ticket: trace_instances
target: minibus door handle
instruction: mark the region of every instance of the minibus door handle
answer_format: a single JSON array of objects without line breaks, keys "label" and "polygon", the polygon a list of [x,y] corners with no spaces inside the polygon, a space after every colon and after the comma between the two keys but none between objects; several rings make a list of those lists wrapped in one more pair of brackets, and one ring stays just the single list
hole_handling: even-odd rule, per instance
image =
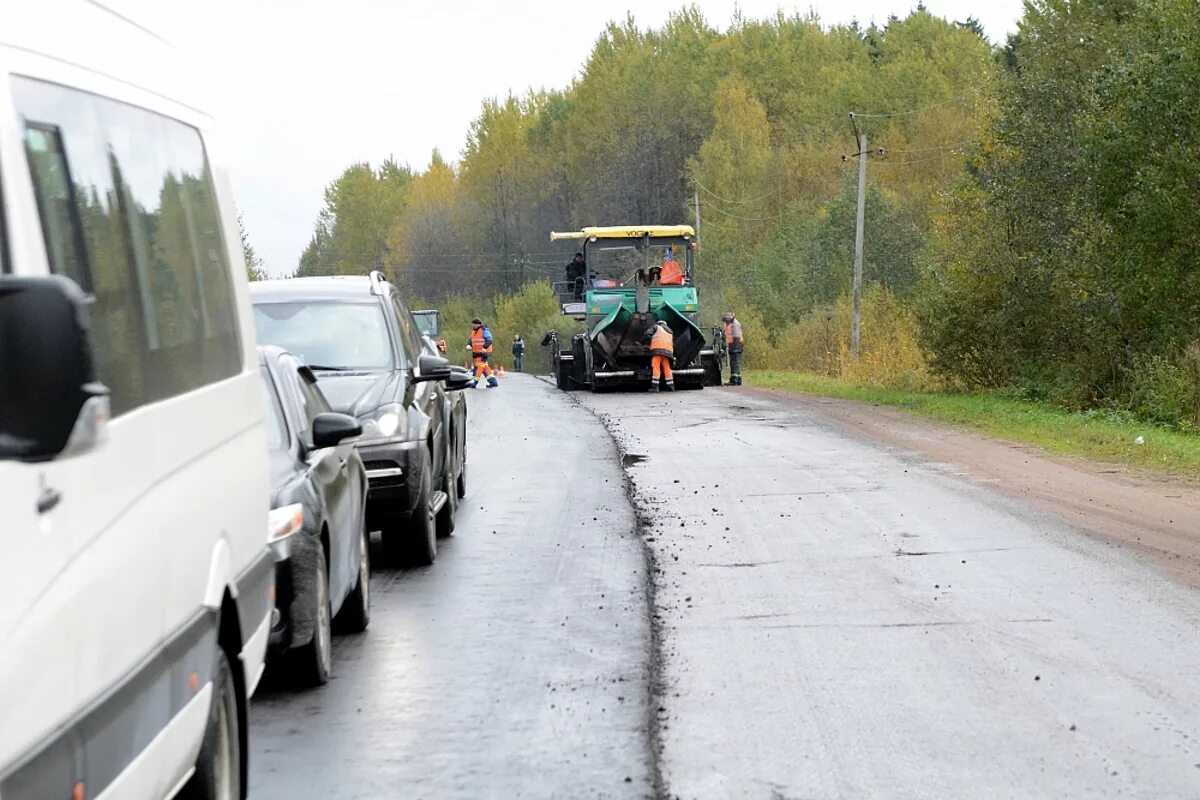
[{"label": "minibus door handle", "polygon": [[51,487],[43,487],[37,501],[37,510],[38,514],[44,514],[52,510],[58,505],[62,498],[61,492]]}]

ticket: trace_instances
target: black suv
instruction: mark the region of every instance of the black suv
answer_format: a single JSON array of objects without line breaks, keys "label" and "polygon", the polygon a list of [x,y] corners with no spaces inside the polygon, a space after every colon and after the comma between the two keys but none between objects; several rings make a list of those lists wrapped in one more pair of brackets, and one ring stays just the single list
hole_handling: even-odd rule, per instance
[{"label": "black suv", "polygon": [[453,443],[466,432],[454,431],[445,392],[466,388],[470,381],[442,358],[424,353],[421,332],[397,291],[378,271],[366,276],[311,277],[251,283],[251,294],[259,343],[281,346],[304,362],[318,378],[320,388],[334,409],[355,416],[362,424],[363,434],[357,445],[369,478],[368,528],[381,530],[386,555],[413,565],[430,565],[436,556],[438,535],[448,535],[453,528],[459,477],[463,469]]}]

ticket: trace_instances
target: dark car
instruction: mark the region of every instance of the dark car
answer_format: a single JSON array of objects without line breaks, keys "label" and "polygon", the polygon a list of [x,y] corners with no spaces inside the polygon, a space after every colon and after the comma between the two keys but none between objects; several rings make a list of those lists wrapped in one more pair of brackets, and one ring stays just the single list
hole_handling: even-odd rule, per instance
[{"label": "dark car", "polygon": [[382,531],[384,549],[389,558],[416,565],[429,565],[436,557],[438,535],[448,535],[453,527],[461,465],[450,443],[456,434],[444,392],[468,387],[470,381],[452,370],[446,359],[424,352],[421,334],[395,287],[377,271],[370,275],[304,278],[260,282],[250,285],[259,341],[282,346],[311,367],[332,407],[359,419],[364,431],[357,444],[369,478],[368,527]]},{"label": "dark car", "polygon": [[269,539],[276,558],[276,616],[269,638],[269,657],[277,665],[282,663],[307,685],[327,682],[331,671],[331,639],[333,624],[347,632],[365,631],[370,618],[369,549],[365,519],[367,484],[365,468],[352,440],[363,432],[358,419],[331,410],[310,368],[279,347],[259,347],[260,366],[265,397],[272,491]]},{"label": "dark car", "polygon": [[[450,493],[458,498],[451,497],[451,502],[457,505],[457,500],[466,497],[467,477],[467,405],[466,392],[446,389],[444,393],[445,397],[445,413],[450,422],[446,431],[446,446],[449,450],[451,463],[456,469],[455,491]],[[453,375],[450,382],[467,386],[473,381],[472,371],[452,363],[451,368]],[[423,338],[426,353],[437,355],[443,352],[436,342],[426,334]],[[439,527],[439,535],[448,535],[449,531],[444,531]]]}]

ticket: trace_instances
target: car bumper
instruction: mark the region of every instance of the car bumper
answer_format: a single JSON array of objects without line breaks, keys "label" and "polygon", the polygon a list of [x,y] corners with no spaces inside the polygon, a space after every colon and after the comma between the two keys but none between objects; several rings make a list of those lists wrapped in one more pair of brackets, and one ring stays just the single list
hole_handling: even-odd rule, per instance
[{"label": "car bumper", "polygon": [[418,441],[378,441],[358,444],[358,451],[364,463],[368,480],[368,495],[367,504],[368,524],[371,525],[381,517],[409,513],[415,505],[419,481],[414,479],[416,470],[420,468]]},{"label": "car bumper", "polygon": [[292,648],[303,646],[310,642],[314,631],[315,581],[318,570],[316,559],[320,557],[319,541],[305,533],[298,533],[281,542],[271,545],[276,557],[275,572],[276,584],[275,607],[268,643],[268,659],[277,659]]}]

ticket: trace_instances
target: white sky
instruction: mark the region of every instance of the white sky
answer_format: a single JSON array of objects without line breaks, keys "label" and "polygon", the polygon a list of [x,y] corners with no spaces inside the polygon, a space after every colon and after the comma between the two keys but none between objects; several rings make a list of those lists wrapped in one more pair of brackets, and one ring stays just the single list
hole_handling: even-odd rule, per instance
[{"label": "white sky", "polygon": [[[564,87],[578,74],[604,24],[632,12],[641,27],[657,27],[686,0],[520,0],[108,0],[108,4],[194,54],[196,69],[189,90],[200,105],[218,117],[237,202],[255,247],[273,274],[290,273],[312,233],[324,186],[355,160],[377,164],[390,155],[421,169],[435,146],[450,160],[457,159],[482,99],[539,87]],[[738,7],[747,19],[815,9],[824,23],[885,21],[890,14],[907,15],[917,0],[693,0],[711,24],[724,28]],[[1022,0],[925,0],[930,12],[956,20],[978,17],[992,41],[1002,42],[1021,16]]]}]

